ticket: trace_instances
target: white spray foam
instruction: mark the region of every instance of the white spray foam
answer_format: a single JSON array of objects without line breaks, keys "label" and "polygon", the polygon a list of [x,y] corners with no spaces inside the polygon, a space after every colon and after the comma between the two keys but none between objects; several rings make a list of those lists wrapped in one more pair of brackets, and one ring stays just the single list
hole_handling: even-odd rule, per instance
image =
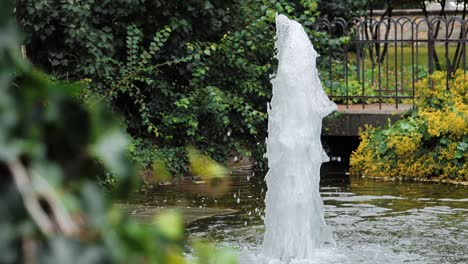
[{"label": "white spray foam", "polygon": [[322,162],[327,162],[328,158],[321,145],[320,137],[322,126],[322,119],[336,109],[336,105],[327,97],[321,85],[316,65],[316,59],[318,55],[301,25],[295,21],[289,19],[283,15],[278,15],[276,19],[277,35],[276,47],[279,66],[275,76],[271,81],[273,88],[273,96],[268,108],[269,117],[268,123],[267,153],[269,170],[266,176],[268,190],[266,194],[265,225],[265,234],[259,257],[268,259],[267,263],[317,263],[312,260],[317,260],[321,249],[334,247],[335,243],[332,235],[325,223],[323,202],[319,193],[320,169]]}]

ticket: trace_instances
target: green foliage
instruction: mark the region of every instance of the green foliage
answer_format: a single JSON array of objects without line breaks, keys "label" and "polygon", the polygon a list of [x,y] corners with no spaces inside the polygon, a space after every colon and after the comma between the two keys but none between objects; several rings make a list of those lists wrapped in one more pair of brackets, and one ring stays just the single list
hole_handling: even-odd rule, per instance
[{"label": "green foliage", "polygon": [[105,75],[112,74],[120,70],[114,65],[108,63],[111,58],[120,61],[126,59],[126,37],[127,29],[130,25],[134,24],[143,31],[144,36],[151,36],[157,30],[167,25],[175,31],[169,42],[168,55],[166,59],[179,54],[185,50],[184,43],[196,39],[210,39],[224,31],[231,21],[229,10],[226,9],[234,3],[230,1],[191,1],[187,2],[159,0],[155,1],[127,0],[105,0],[101,1],[89,0],[77,1],[29,0],[16,0],[16,16],[23,29],[28,52],[34,63],[62,78],[81,78],[85,76],[95,80]]},{"label": "green foliage", "polygon": [[160,148],[156,149],[154,143],[149,140],[145,139],[132,139],[129,150],[131,158],[134,161],[143,169],[151,169],[154,163],[158,161],[163,161],[168,168],[171,175],[176,176],[181,176],[189,172],[187,155],[184,146],[180,147],[170,147]]},{"label": "green foliage", "polygon": [[222,249],[218,250],[214,255],[213,252],[213,247],[205,243],[197,243],[195,246],[197,258],[193,264],[219,263],[226,264],[234,264],[238,263],[237,257],[234,251],[227,249]]},{"label": "green foliage", "polygon": [[301,23],[312,40],[316,49],[323,54],[346,43],[348,38],[330,38],[326,33],[313,31],[312,26],[320,12],[317,0],[288,1],[284,0],[241,0],[221,1],[217,0],[171,1],[108,1],[85,0],[81,1],[18,0],[16,10],[17,19],[24,29],[28,55],[35,64],[61,79],[88,80],[89,89],[98,94],[113,107],[115,111],[123,114],[130,135],[145,142],[146,150],[133,156],[148,166],[155,157],[151,153],[154,148],[148,142],[167,154],[164,158],[172,160],[168,165],[174,176],[184,174],[188,166],[180,165],[187,161],[178,155],[187,144],[193,144],[217,161],[224,162],[229,155],[256,155],[256,159],[261,160],[262,156],[257,149],[264,144],[267,117],[266,104],[271,98],[270,76],[274,71],[276,63],[274,59],[275,14],[282,13]]},{"label": "green foliage", "polygon": [[[151,225],[142,225],[124,215],[112,205],[115,196],[107,195],[94,178],[110,173],[115,177],[117,184],[113,194],[120,197],[132,190],[136,179],[134,167],[128,156],[128,139],[115,115],[96,102],[84,104],[79,101],[82,84],[58,81],[34,69],[20,57],[16,28],[4,17],[3,8],[0,12],[0,208],[0,263],[7,263],[171,263],[200,263],[198,258],[188,261],[182,257],[185,237],[182,216],[175,212],[160,214]],[[218,263],[236,263],[235,256],[214,250],[207,253],[209,258],[216,257]]]},{"label": "green foliage", "polygon": [[214,180],[217,178],[221,178],[225,177],[228,173],[225,167],[219,164],[213,160],[208,156],[200,153],[193,147],[188,147],[187,149],[188,157],[190,161],[191,167],[191,171],[202,179],[207,180]]},{"label": "green foliage", "polygon": [[[169,37],[172,30],[167,26],[156,33],[146,49],[142,48],[143,35],[142,31],[134,25],[127,26],[126,48],[127,56],[125,61],[109,60],[120,70],[115,74],[109,75],[105,75],[104,83],[106,88],[99,92],[109,100],[117,101],[123,96],[128,97],[127,104],[123,111],[129,120],[139,119],[138,126],[157,137],[161,135],[152,121],[152,115],[143,90],[146,86],[152,87],[157,80],[153,76],[158,76],[159,72],[158,68],[164,65],[169,65],[178,61],[167,62],[160,64],[156,64],[152,63],[156,54],[163,46]],[[127,122],[131,129],[133,124],[138,122]]]},{"label": "green foliage", "polygon": [[347,20],[354,17],[360,17],[365,15],[367,11],[368,5],[369,0],[319,0],[318,11],[320,12],[320,16],[328,18],[330,21],[337,17]]}]

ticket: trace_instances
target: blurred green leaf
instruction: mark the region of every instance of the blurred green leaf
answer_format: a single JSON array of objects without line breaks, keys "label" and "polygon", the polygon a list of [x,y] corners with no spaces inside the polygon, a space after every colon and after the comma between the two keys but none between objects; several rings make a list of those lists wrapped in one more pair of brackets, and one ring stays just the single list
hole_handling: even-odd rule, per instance
[{"label": "blurred green leaf", "polygon": [[110,132],[106,135],[101,137],[95,145],[93,146],[92,151],[97,158],[102,161],[111,172],[118,176],[125,176],[129,174],[128,162],[125,161],[126,157],[126,152],[129,142],[127,137],[121,132],[116,130]]},{"label": "blurred green leaf", "polygon": [[156,216],[154,223],[161,231],[164,236],[171,240],[179,240],[183,239],[184,233],[184,225],[183,218],[180,212],[176,211],[165,211]]}]

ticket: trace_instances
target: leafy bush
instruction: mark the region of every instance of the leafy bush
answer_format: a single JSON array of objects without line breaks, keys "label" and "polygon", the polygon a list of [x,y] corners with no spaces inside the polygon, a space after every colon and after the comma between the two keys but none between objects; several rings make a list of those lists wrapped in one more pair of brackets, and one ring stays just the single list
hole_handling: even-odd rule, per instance
[{"label": "leafy bush", "polygon": [[168,147],[159,149],[156,149],[151,141],[143,139],[132,139],[129,150],[131,159],[143,169],[151,169],[155,162],[162,161],[167,167],[169,171],[170,175],[181,176],[181,173],[185,174],[189,171],[187,154],[185,148],[186,147],[176,147],[172,148]]},{"label": "leafy bush", "polygon": [[157,57],[164,61],[173,56],[177,57],[185,52],[185,43],[197,40],[209,40],[216,39],[225,32],[232,19],[229,8],[233,6],[234,1],[208,1],[196,0],[187,2],[159,0],[155,1],[125,0],[105,0],[101,1],[89,0],[77,1],[29,0],[16,0],[15,10],[18,21],[23,28],[28,54],[35,64],[61,78],[81,79],[86,76],[96,81],[106,75],[111,75],[119,71],[118,65],[109,62],[111,60],[124,61],[127,56],[126,49],[126,41],[128,28],[133,25],[142,30],[146,42],[153,38],[155,32],[167,26],[173,30],[171,37],[168,41],[168,46]]},{"label": "leafy bush", "polygon": [[[180,153],[172,150],[184,148],[188,144],[194,144],[218,161],[224,161],[227,156],[237,154],[249,156],[258,152],[256,148],[264,143],[266,132],[266,104],[271,96],[269,77],[274,71],[274,21],[276,12],[283,13],[303,24],[317,49],[323,53],[330,47],[339,46],[342,40],[329,38],[326,33],[310,30],[318,14],[317,0],[295,1],[278,0],[188,1],[101,1],[87,0],[78,2],[43,0],[18,0],[16,10],[16,15],[25,32],[25,39],[28,55],[35,64],[61,79],[88,80],[89,89],[101,95],[102,100],[109,102],[115,111],[123,114],[127,128],[132,136],[150,144],[145,143],[147,156],[136,158],[147,160],[152,158],[151,151],[167,149],[168,156]],[[172,156],[172,160],[179,160],[168,165],[172,171],[182,174],[187,166],[180,166],[186,157]]]},{"label": "leafy bush", "polygon": [[437,72],[416,84],[416,110],[409,113],[406,117],[383,129],[378,129],[370,127],[360,133],[361,142],[357,150],[352,154],[350,164],[352,174],[381,177],[393,177],[443,179],[468,180],[468,85],[465,74],[459,70],[449,80],[449,89],[446,89],[446,72]]}]

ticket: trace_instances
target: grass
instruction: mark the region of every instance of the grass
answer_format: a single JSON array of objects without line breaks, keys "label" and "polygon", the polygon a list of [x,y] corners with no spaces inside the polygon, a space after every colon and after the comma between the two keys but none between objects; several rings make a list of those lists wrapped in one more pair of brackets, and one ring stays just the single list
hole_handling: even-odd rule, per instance
[{"label": "grass", "polygon": [[[405,66],[418,65],[422,65],[428,68],[429,56],[429,51],[427,46],[413,46],[415,47],[407,46],[397,46],[395,50],[395,45],[388,45],[388,52],[385,58],[384,66],[388,64],[388,70],[393,71],[397,68],[401,68],[401,63]],[[445,45],[437,45],[436,48],[436,52],[439,58],[442,70],[446,70]],[[456,52],[456,45],[449,45],[447,50],[450,63],[452,63],[454,56]],[[367,51],[364,60],[364,68],[371,68],[372,64],[368,50]],[[348,53],[348,59],[349,63],[356,65],[356,53]],[[465,50],[465,57],[468,64],[468,50]],[[414,51],[414,58],[411,57]],[[373,51],[375,57],[375,48]],[[463,62],[461,62],[460,65],[461,67]]]}]

